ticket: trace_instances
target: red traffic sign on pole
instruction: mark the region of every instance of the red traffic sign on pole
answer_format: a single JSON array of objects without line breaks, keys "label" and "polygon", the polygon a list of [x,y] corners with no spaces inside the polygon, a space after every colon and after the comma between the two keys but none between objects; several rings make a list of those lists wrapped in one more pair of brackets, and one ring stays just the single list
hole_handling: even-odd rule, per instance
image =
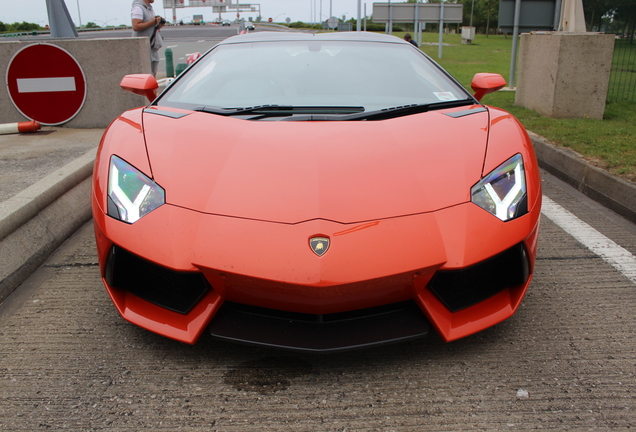
[{"label": "red traffic sign on pole", "polygon": [[81,109],[86,99],[86,80],[83,72],[79,64],[69,52],[57,46],[46,43],[39,43],[24,47],[15,54],[9,63],[6,78],[9,95],[14,105],[25,117],[39,122],[44,125],[59,125],[67,122],[77,115]]}]

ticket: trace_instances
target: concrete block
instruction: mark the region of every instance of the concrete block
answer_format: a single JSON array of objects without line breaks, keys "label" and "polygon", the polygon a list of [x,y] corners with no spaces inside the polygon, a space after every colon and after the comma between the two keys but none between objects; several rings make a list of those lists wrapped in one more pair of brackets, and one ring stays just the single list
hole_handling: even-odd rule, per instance
[{"label": "concrete block", "polygon": [[[126,110],[147,104],[147,99],[122,90],[119,86],[122,77],[127,74],[140,73],[151,73],[149,38],[128,38],[94,39],[44,39],[40,42],[20,41],[0,42],[0,70],[6,71],[13,56],[23,47],[36,43],[46,43],[55,45],[68,51],[80,65],[86,78],[87,93],[85,102],[79,113],[63,126],[74,128],[105,128],[119,115]],[[6,86],[0,93],[0,123],[20,122],[27,120],[13,105]]]},{"label": "concrete block", "polygon": [[614,43],[614,35],[586,33],[547,32],[522,34],[519,55],[517,86],[515,103],[519,105],[536,111],[544,115],[556,118],[584,118],[603,119],[610,74]]}]

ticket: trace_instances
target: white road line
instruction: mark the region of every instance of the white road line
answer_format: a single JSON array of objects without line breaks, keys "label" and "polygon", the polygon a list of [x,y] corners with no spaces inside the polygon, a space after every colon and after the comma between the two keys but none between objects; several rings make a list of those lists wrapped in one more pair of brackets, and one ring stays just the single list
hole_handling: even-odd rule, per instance
[{"label": "white road line", "polygon": [[75,78],[73,77],[53,77],[49,78],[31,78],[17,79],[18,93],[58,92],[65,91],[76,91]]},{"label": "white road line", "polygon": [[599,256],[636,284],[636,257],[628,251],[610,239],[606,237],[584,222],[544,195],[543,200],[542,213],[578,241],[594,253]]}]

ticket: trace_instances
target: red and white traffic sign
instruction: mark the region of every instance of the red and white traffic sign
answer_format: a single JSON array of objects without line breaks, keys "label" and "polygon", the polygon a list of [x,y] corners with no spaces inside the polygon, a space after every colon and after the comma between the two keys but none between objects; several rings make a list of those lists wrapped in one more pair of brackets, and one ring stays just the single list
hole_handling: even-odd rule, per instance
[{"label": "red and white traffic sign", "polygon": [[46,43],[39,43],[26,46],[17,52],[10,61],[7,71],[6,80],[9,95],[14,105],[25,117],[39,122],[44,125],[59,125],[67,122],[77,115],[81,109],[86,99],[86,80],[83,72],[78,62],[69,52],[57,46]]}]

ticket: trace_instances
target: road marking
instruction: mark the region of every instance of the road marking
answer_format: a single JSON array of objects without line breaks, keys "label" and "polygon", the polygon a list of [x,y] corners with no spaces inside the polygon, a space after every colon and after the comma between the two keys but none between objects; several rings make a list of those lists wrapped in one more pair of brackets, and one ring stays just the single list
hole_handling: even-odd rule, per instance
[{"label": "road marking", "polygon": [[76,86],[74,77],[53,77],[49,78],[31,78],[17,79],[18,93],[58,92],[65,91],[76,91]]},{"label": "road marking", "polygon": [[611,265],[634,283],[636,283],[636,257],[628,251],[587,224],[544,195],[543,198],[542,213],[569,234],[586,247]]}]

